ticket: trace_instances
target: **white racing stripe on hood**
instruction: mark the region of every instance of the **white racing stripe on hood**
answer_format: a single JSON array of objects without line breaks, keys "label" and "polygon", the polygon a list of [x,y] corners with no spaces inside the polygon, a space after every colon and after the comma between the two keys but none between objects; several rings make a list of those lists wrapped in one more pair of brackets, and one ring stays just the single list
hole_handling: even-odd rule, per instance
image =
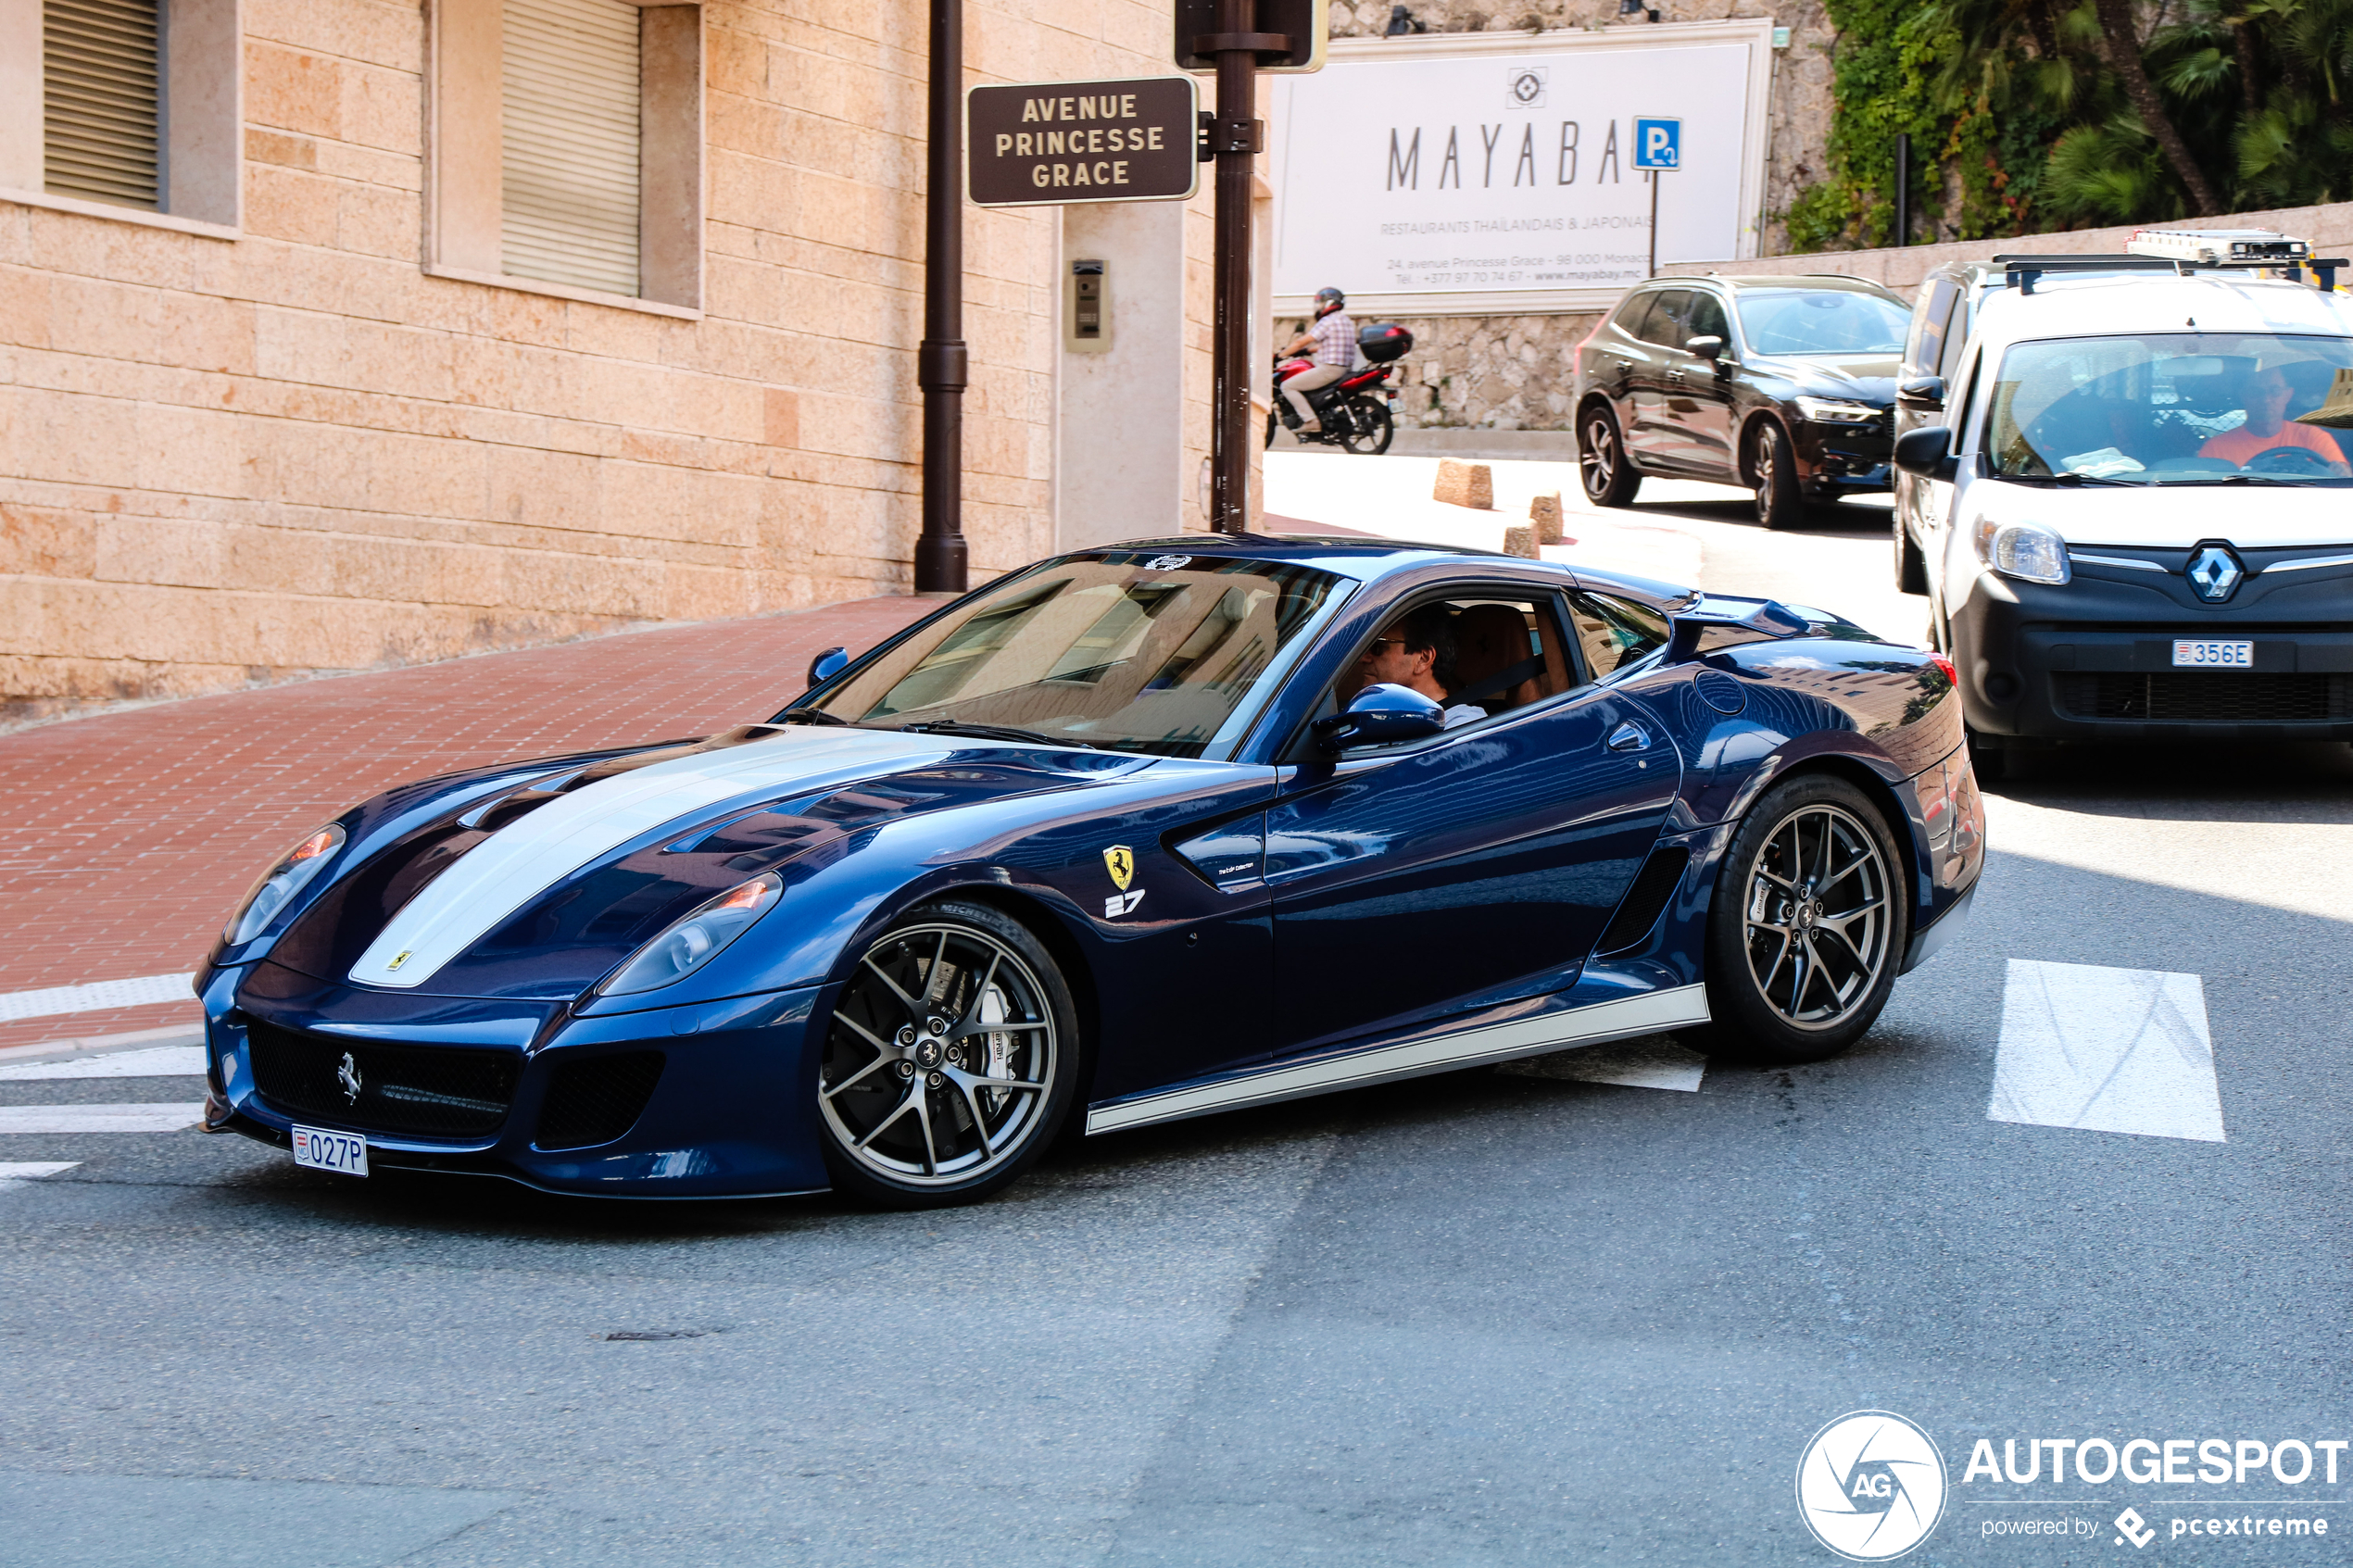
[{"label": "white racing stripe on hood", "polygon": [[952,742],[891,731],[795,729],[739,746],[653,763],[582,788],[535,808],[472,849],[397,912],[348,973],[354,983],[398,989],[417,986],[548,887],[631,840],[669,822],[749,793],[782,794],[838,776],[846,783],[882,765],[897,768],[934,762],[954,750],[1003,744],[961,738]]}]

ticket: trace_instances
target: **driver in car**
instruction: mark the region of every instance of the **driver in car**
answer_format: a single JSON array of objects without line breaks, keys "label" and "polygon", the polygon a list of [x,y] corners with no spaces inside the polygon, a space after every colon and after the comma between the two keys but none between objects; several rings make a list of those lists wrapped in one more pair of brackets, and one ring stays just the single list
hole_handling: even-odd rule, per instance
[{"label": "driver in car", "polygon": [[1412,611],[1389,626],[1361,655],[1356,671],[1365,684],[1382,683],[1405,686],[1433,699],[1441,706],[1443,725],[1448,728],[1487,717],[1486,709],[1471,704],[1448,705],[1445,679],[1453,674],[1454,649],[1450,613],[1441,606],[1432,605]]},{"label": "driver in car", "polygon": [[2224,460],[2244,468],[2263,453],[2285,446],[2308,451],[2334,475],[2353,473],[2335,441],[2319,428],[2287,420],[2287,409],[2295,391],[2282,364],[2262,365],[2248,379],[2244,395],[2246,420],[2239,427],[2210,437],[2199,447],[2199,457]]}]

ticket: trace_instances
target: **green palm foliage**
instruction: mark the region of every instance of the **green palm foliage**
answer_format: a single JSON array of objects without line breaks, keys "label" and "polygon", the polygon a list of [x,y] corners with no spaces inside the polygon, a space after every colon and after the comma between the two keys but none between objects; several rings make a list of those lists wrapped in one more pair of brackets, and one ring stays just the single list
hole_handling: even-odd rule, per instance
[{"label": "green palm foliage", "polygon": [[1934,231],[1962,238],[1998,237],[2056,228],[2172,220],[2205,209],[2252,210],[2353,199],[2353,0],[1826,0],[1839,39],[1834,56],[1836,107],[1829,146],[1831,177],[1805,190],[1783,215],[1793,251],[1891,244],[1895,134],[1913,138],[1915,241]]}]

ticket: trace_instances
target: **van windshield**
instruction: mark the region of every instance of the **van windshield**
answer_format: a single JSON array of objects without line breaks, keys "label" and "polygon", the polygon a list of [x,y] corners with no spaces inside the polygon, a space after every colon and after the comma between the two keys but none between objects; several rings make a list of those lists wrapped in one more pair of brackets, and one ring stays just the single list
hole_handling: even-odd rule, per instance
[{"label": "van windshield", "polygon": [[2273,334],[2170,333],[2092,337],[2018,344],[2007,350],[1994,385],[1984,447],[1997,473],[2009,477],[2147,484],[2246,483],[2332,484],[2353,483],[2353,338]]},{"label": "van windshield", "polygon": [[1154,551],[1053,561],[1007,579],[920,630],[812,705],[843,721],[873,727],[985,726],[1096,747],[1188,758],[1228,756],[1268,693],[1346,593],[1347,580],[1314,569],[1285,563]]}]

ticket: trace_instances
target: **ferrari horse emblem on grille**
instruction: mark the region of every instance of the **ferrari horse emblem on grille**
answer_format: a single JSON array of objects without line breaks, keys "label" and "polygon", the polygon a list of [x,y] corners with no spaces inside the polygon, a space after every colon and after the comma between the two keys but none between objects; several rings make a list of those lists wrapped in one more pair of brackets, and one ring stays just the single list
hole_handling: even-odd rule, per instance
[{"label": "ferrari horse emblem on grille", "polygon": [[348,1103],[355,1104],[362,1089],[362,1078],[353,1053],[346,1051],[344,1055],[336,1075],[338,1082],[345,1093]]}]

